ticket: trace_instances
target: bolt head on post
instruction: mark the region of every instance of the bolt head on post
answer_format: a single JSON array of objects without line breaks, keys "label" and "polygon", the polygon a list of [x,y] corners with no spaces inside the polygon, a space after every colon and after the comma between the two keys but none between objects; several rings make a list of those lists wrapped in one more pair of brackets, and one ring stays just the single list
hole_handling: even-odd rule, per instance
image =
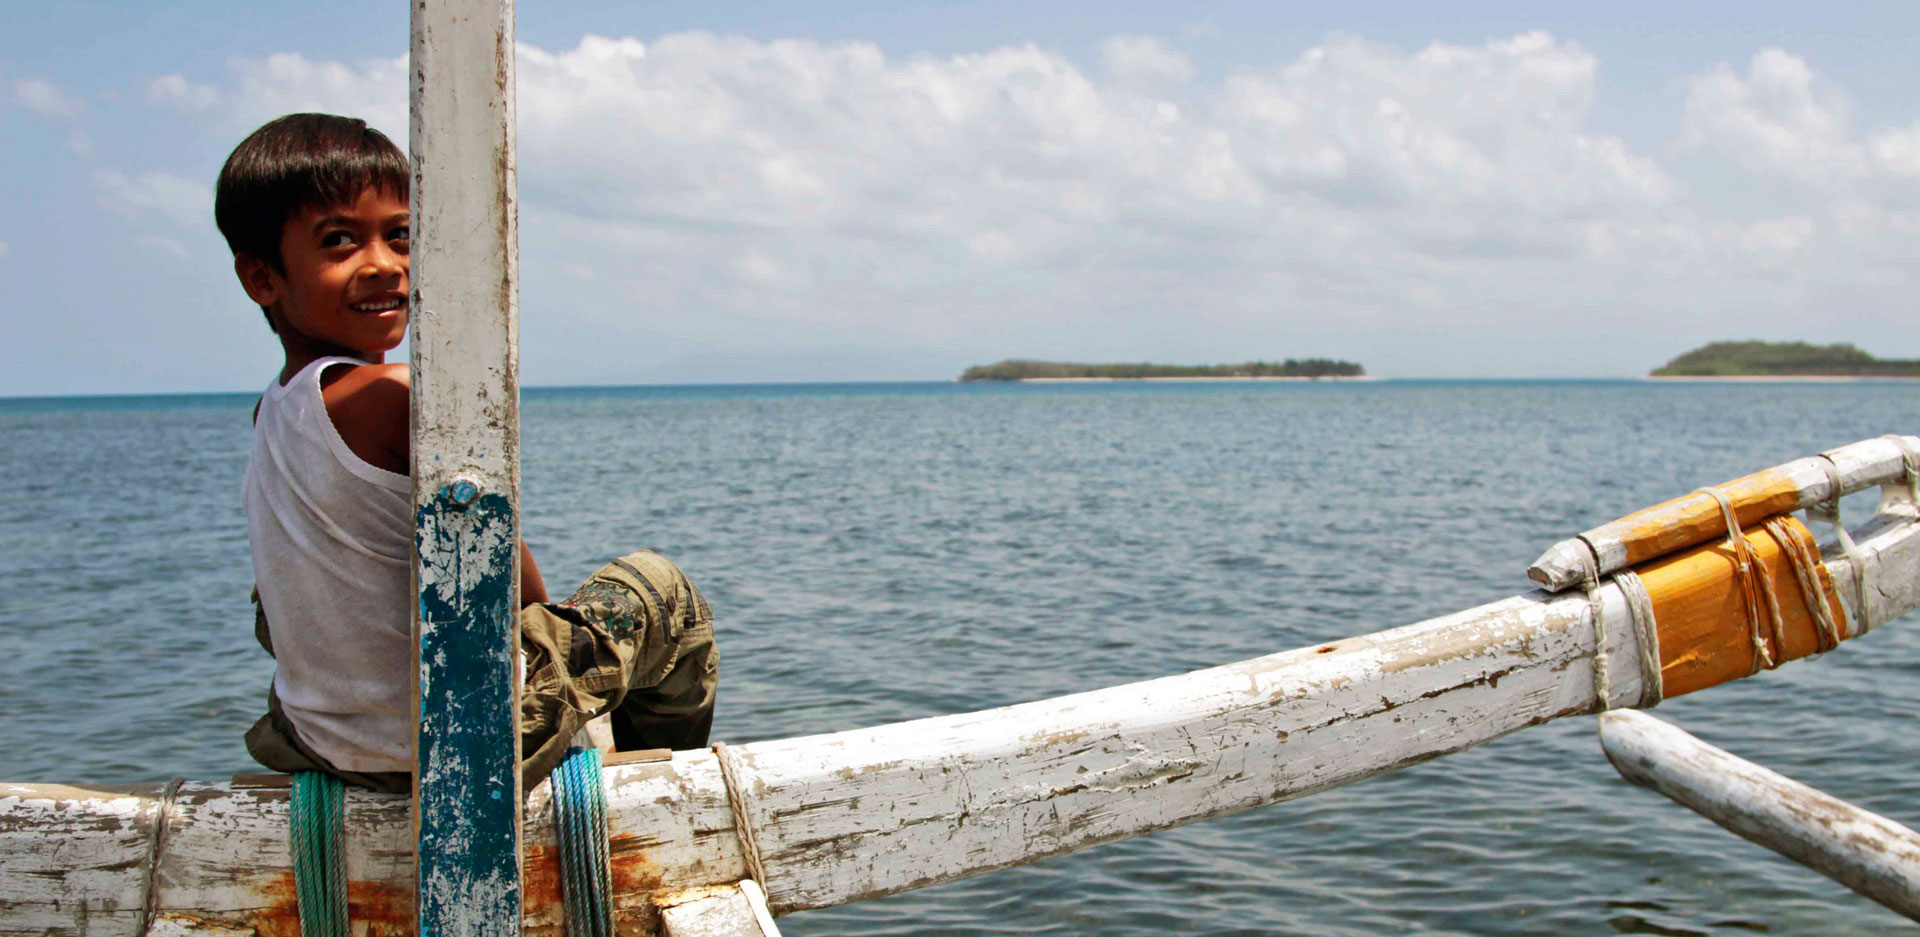
[{"label": "bolt head on post", "polygon": [[459,475],[447,486],[446,493],[449,500],[457,507],[464,508],[471,506],[478,498],[481,490],[479,482],[471,477],[464,475]]}]

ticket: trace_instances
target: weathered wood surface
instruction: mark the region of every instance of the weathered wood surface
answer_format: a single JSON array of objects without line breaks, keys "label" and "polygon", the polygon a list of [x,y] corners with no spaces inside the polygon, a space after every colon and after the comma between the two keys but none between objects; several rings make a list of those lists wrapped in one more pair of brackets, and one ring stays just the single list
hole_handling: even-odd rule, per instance
[{"label": "weathered wood surface", "polygon": [[[1593,711],[1596,631],[1586,596],[1535,592],[1418,624],[1182,675],[999,709],[805,738],[742,745],[731,750],[765,862],[770,903],[779,912],[829,906],[896,892],[1324,790],[1459,750],[1555,717]],[[748,878],[719,766],[710,752],[681,752],[670,761],[610,766],[607,775],[617,925],[632,933],[658,932],[661,903],[682,892]],[[124,933],[127,875],[90,882],[74,870],[125,862],[141,808],[124,795],[12,786],[0,801],[0,933]],[[286,790],[192,783],[182,790],[159,869],[161,921],[190,921],[270,935],[292,934],[293,901],[286,857]],[[348,799],[350,898],[367,935],[404,934],[411,926],[410,838],[402,799],[350,791]],[[1859,531],[1875,621],[1891,621],[1920,604],[1920,526],[1906,507],[1896,505]],[[529,932],[560,934],[557,864],[544,785],[528,798],[525,869]],[[33,852],[52,830],[72,828],[84,816],[106,860],[67,862],[26,886],[24,872],[47,867]],[[1638,637],[1617,585],[1598,590],[1609,659],[1635,661]],[[1641,699],[1636,667],[1615,663],[1609,704],[1628,707]],[[1826,565],[1843,599],[1852,594],[1849,563],[1832,557]]]},{"label": "weathered wood surface", "polygon": [[1659,792],[1742,837],[1794,859],[1900,914],[1920,921],[1920,834],[1894,821],[1852,805],[1706,743],[1672,725],[1644,713],[1619,711],[1602,714],[1600,736],[1607,757],[1626,780]]},{"label": "weathered wood surface", "polygon": [[[1596,561],[1601,577],[1660,556],[1726,536],[1725,521],[1717,501],[1706,494],[1691,493],[1620,518],[1550,547],[1529,569],[1530,578],[1552,591],[1561,591],[1579,584]],[[1881,486],[1889,498],[1908,498],[1909,467],[1920,450],[1920,437],[1906,436],[1903,443],[1884,437],[1839,447],[1819,456],[1801,459],[1718,485],[1727,494],[1742,527],[1752,526],[1769,516],[1821,504],[1835,497],[1826,462],[1837,468],[1842,496]]]},{"label": "weathered wood surface", "polygon": [[140,934],[158,813],[158,798],[164,785],[91,789],[58,785],[0,784],[0,934],[83,934],[110,937]]},{"label": "weathered wood surface", "polygon": [[416,662],[418,673],[415,808],[419,934],[512,936],[519,933],[522,908],[517,653],[518,520],[517,237],[514,193],[513,0],[414,0],[411,27],[412,281],[412,477],[415,512]]},{"label": "weathered wood surface", "polygon": [[661,901],[662,932],[665,937],[781,937],[766,905],[764,894],[751,879],[733,885],[698,889]]}]

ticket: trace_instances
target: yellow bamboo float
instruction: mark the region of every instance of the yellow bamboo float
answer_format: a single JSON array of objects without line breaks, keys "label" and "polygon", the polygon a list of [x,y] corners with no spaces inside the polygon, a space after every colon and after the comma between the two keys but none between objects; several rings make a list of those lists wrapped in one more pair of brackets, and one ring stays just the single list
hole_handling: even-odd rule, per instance
[{"label": "yellow bamboo float", "polygon": [[[1756,669],[1751,618],[1762,618],[1761,637],[1773,666],[1830,649],[1835,642],[1822,632],[1782,543],[1765,530],[1744,534],[1757,566],[1751,572],[1758,590],[1768,594],[1777,604],[1781,627],[1776,635],[1762,610],[1753,609],[1754,590],[1746,587],[1737,557],[1726,543],[1707,544],[1653,560],[1636,569],[1651,599],[1655,621],[1660,623],[1659,643],[1663,696],[1677,696],[1751,675]],[[1846,611],[1827,569],[1815,564],[1815,601],[1824,602],[1833,622],[1846,620]],[[1819,552],[1807,527],[1795,518],[1779,516],[1801,548]],[[1839,638],[1856,636],[1842,629]]]}]

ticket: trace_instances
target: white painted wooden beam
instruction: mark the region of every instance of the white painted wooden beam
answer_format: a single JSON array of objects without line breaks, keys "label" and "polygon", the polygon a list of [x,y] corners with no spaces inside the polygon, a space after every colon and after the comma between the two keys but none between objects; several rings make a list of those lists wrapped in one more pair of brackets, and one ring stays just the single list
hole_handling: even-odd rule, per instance
[{"label": "white painted wooden beam", "polygon": [[694,890],[689,894],[668,898],[661,902],[662,932],[665,937],[781,937],[767,907],[764,892],[750,879],[728,886]]},{"label": "white painted wooden beam", "polygon": [[1920,834],[1894,821],[1852,805],[1710,745],[1664,721],[1639,712],[1617,711],[1600,716],[1602,746],[1609,760],[1626,780],[1663,794],[1734,833],[1788,857],[1905,916],[1920,921]]},{"label": "white painted wooden beam", "polygon": [[418,681],[414,820],[417,832],[418,932],[424,937],[519,934],[522,914],[517,649],[518,532],[517,221],[514,200],[513,0],[415,0],[412,9],[411,76],[412,232],[412,476],[415,513],[415,629]]}]

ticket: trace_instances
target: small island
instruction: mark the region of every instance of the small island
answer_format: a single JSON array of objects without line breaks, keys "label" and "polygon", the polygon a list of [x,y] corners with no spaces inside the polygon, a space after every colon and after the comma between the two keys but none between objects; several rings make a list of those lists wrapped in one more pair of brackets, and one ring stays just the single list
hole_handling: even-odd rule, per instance
[{"label": "small island", "polygon": [[1801,342],[1734,341],[1713,343],[1688,351],[1649,373],[1653,378],[1716,378],[1759,377],[1799,378],[1920,378],[1920,360],[1879,359],[1853,345],[1844,343],[1822,346]]},{"label": "small island", "polygon": [[968,367],[960,377],[960,381],[1013,381],[1279,379],[1303,380],[1360,378],[1365,376],[1364,368],[1357,363],[1321,358],[1307,358],[1273,362],[1259,361],[1221,365],[1172,365],[1144,363],[1085,364],[1016,359],[1006,360],[990,365]]}]

